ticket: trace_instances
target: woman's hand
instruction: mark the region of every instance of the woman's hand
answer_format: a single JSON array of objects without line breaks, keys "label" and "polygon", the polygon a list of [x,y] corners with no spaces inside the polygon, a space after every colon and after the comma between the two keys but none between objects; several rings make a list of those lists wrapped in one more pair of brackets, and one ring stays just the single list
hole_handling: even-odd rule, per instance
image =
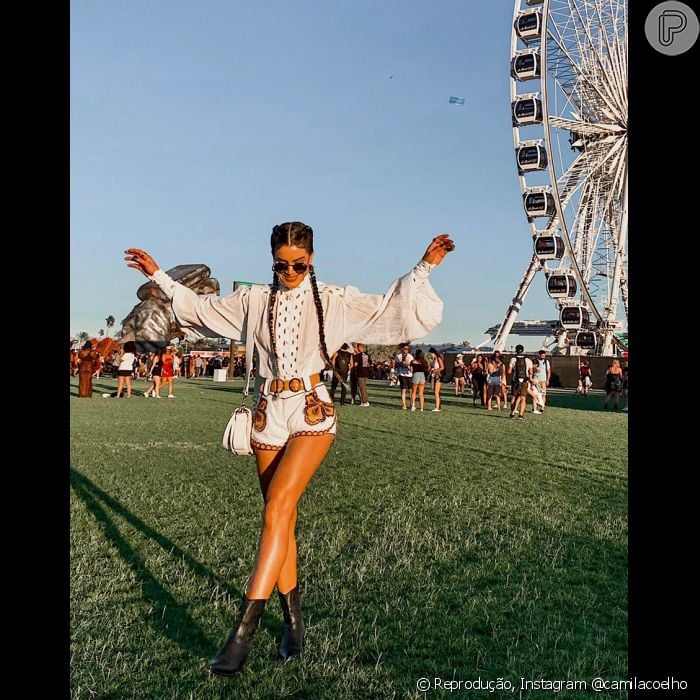
[{"label": "woman's hand", "polygon": [[137,269],[145,275],[150,277],[159,267],[148,253],[140,249],[130,248],[125,251],[126,255],[125,260],[129,261],[126,266]]},{"label": "woman's hand", "polygon": [[428,247],[422,259],[423,260],[430,264],[437,265],[442,261],[447,253],[452,251],[456,248],[454,242],[449,238],[449,234],[441,234],[433,239],[431,243]]}]

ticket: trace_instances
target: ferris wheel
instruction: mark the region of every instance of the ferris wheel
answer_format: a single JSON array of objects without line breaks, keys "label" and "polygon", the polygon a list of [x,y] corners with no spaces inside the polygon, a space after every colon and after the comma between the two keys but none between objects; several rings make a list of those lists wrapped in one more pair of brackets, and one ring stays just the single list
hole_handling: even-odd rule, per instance
[{"label": "ferris wheel", "polygon": [[547,294],[558,304],[559,318],[555,331],[562,351],[610,355],[614,345],[623,346],[615,334],[625,326],[628,310],[627,269],[627,27],[626,0],[515,0],[511,46],[511,110],[516,162],[525,215],[533,238],[533,254],[494,340],[494,348],[502,351],[535,274],[541,270],[545,276]]}]

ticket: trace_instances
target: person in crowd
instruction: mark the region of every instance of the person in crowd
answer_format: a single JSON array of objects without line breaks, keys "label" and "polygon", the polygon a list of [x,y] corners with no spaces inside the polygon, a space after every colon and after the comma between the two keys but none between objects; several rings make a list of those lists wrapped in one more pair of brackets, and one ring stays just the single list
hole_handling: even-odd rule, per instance
[{"label": "person in crowd", "polygon": [[79,385],[78,398],[91,398],[93,393],[92,384],[92,379],[98,359],[98,353],[93,349],[91,341],[86,341],[82,347],[78,352],[76,361],[78,369],[79,381]]},{"label": "person in crowd", "polygon": [[[355,343],[354,346],[356,351],[353,357],[351,365],[351,379],[354,372],[356,388],[359,393],[361,407],[370,407],[367,388],[367,380],[370,376],[371,369],[372,365],[371,358],[365,350],[365,345],[362,343]],[[355,395],[352,391],[352,382],[351,389],[353,404]]]},{"label": "person in crowd", "polygon": [[455,386],[455,396],[463,396],[465,385],[465,365],[462,354],[457,354],[453,369],[453,374]]},{"label": "person in crowd", "polygon": [[168,398],[175,398],[173,391],[174,371],[174,364],[175,356],[173,346],[168,345],[166,348],[161,357],[161,385],[163,386],[167,383],[169,393],[168,394]]},{"label": "person in crowd", "polygon": [[352,357],[351,347],[346,343],[331,357],[331,362],[334,372],[331,382],[331,388],[330,392],[331,400],[335,403],[335,392],[340,380],[341,390],[340,404],[344,405],[346,401],[348,375],[352,367]]},{"label": "person in crowd", "polygon": [[[546,350],[540,349],[538,352],[537,362],[536,366],[533,362],[533,381],[542,400],[538,399],[539,405],[539,412],[544,413],[547,395],[547,390],[551,376],[551,363],[547,356]],[[533,412],[537,412],[538,406],[536,402]]]},{"label": "person in crowd", "polygon": [[395,371],[400,385],[401,391],[402,410],[407,410],[407,396],[409,396],[412,386],[412,378],[411,363],[414,359],[410,352],[410,346],[407,341],[400,346],[400,350],[395,359]]},{"label": "person in crowd", "polygon": [[443,356],[433,347],[429,347],[430,368],[430,372],[433,382],[435,396],[436,406],[432,411],[437,412],[441,412],[441,396],[440,396],[443,374],[445,366]]},{"label": "person in crowd", "polygon": [[483,354],[479,353],[472,359],[471,368],[472,392],[473,405],[476,406],[476,398],[479,397],[482,406],[485,405],[485,401],[486,367],[486,362]]},{"label": "person in crowd", "polygon": [[151,367],[151,377],[152,383],[151,385],[144,394],[146,398],[152,397],[157,399],[161,398],[160,394],[162,363],[162,353],[159,352],[154,354]]},{"label": "person in crowd", "polygon": [[430,373],[430,366],[425,357],[421,349],[416,349],[414,357],[411,363],[412,375],[411,404],[411,411],[416,411],[416,396],[418,396],[420,408],[420,412],[424,411],[424,404],[425,400],[424,393],[426,383],[426,379]]},{"label": "person in crowd", "polygon": [[486,407],[488,411],[492,410],[492,401],[495,396],[498,411],[501,411],[501,387],[503,363],[499,360],[498,356],[493,353],[488,359],[486,367],[486,388],[487,392],[486,401]]},{"label": "person in crowd", "polygon": [[92,376],[99,379],[101,375],[102,369],[104,362],[104,357],[98,352],[96,355],[94,367],[96,368]]},{"label": "person in crowd", "polygon": [[132,378],[134,371],[135,356],[137,347],[134,341],[127,341],[122,347],[120,352],[118,370],[117,369],[118,382],[116,398],[120,398],[125,387],[126,387],[127,397],[130,398],[132,393]]},{"label": "person in crowd", "polygon": [[524,355],[524,345],[518,344],[515,349],[515,354],[510,360],[508,372],[511,379],[511,387],[512,399],[510,417],[512,419],[523,420],[526,409],[526,406],[529,384],[532,380],[532,371],[533,365],[532,360]]},{"label": "person in crowd", "polygon": [[624,413],[628,411],[628,362],[625,362],[622,371],[622,398],[624,401],[625,406],[621,409]]},{"label": "person in crowd", "polygon": [[[270,239],[274,273],[272,285],[262,291],[261,317],[254,322],[261,385],[250,442],[255,454],[265,508],[256,562],[230,635],[209,665],[210,672],[228,677],[240,672],[251,650],[253,637],[268,599],[277,585],[285,623],[284,634],[277,654],[285,660],[301,655],[305,640],[299,593],[295,531],[298,503],[308,483],[328,453],[336,432],[336,409],[319,373],[332,364],[329,353],[335,353],[347,338],[357,338],[361,342],[387,344],[398,342],[397,333],[423,338],[441,321],[442,303],[428,282],[428,274],[455,247],[446,233],[433,239],[418,265],[392,285],[386,295],[366,295],[350,285],[344,288],[317,284],[314,266],[313,229],[302,222],[287,222],[274,227]],[[172,302],[172,310],[180,327],[204,335],[240,340],[246,327],[251,287],[243,286],[226,297],[202,296],[174,281],[140,248],[126,250],[128,264],[154,281]]]},{"label": "person in crowd", "polygon": [[580,359],[579,372],[580,392],[582,396],[587,396],[589,390],[592,386],[592,373],[588,361],[584,359]]},{"label": "person in crowd", "polygon": [[623,374],[619,359],[613,359],[606,372],[605,385],[606,397],[604,407],[607,411],[610,399],[614,400],[614,409],[619,410],[620,397],[622,392]]},{"label": "person in crowd", "polygon": [[507,372],[507,367],[503,359],[502,351],[495,350],[493,354],[501,370],[501,395],[502,403],[504,407],[508,406],[508,395]]}]

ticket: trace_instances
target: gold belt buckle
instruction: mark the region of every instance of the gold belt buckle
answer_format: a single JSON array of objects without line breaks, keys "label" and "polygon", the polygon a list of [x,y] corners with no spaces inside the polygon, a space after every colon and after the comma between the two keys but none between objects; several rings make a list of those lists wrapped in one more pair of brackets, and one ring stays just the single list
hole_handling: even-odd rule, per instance
[{"label": "gold belt buckle", "polygon": [[301,391],[304,387],[303,381],[299,378],[293,378],[289,380],[275,379],[270,382],[270,391],[273,393],[279,393],[288,390],[294,392]]}]

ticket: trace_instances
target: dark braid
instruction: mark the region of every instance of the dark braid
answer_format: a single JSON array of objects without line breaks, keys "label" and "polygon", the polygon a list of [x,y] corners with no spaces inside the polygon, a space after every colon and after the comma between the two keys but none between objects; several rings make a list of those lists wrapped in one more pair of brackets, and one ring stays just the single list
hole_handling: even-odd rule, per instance
[{"label": "dark braid", "polygon": [[274,316],[275,302],[279,286],[277,274],[274,274],[268,304],[268,325],[270,336],[272,349],[274,378],[276,381],[279,373],[278,370],[278,361],[276,343],[275,320]]},{"label": "dark braid", "polygon": [[334,374],[343,387],[348,388],[345,378],[342,378],[333,365],[329,356],[325,339],[324,318],[322,304],[316,281],[315,272],[313,265],[309,265],[309,272],[318,321],[320,346],[321,352],[327,367],[332,369]]}]

